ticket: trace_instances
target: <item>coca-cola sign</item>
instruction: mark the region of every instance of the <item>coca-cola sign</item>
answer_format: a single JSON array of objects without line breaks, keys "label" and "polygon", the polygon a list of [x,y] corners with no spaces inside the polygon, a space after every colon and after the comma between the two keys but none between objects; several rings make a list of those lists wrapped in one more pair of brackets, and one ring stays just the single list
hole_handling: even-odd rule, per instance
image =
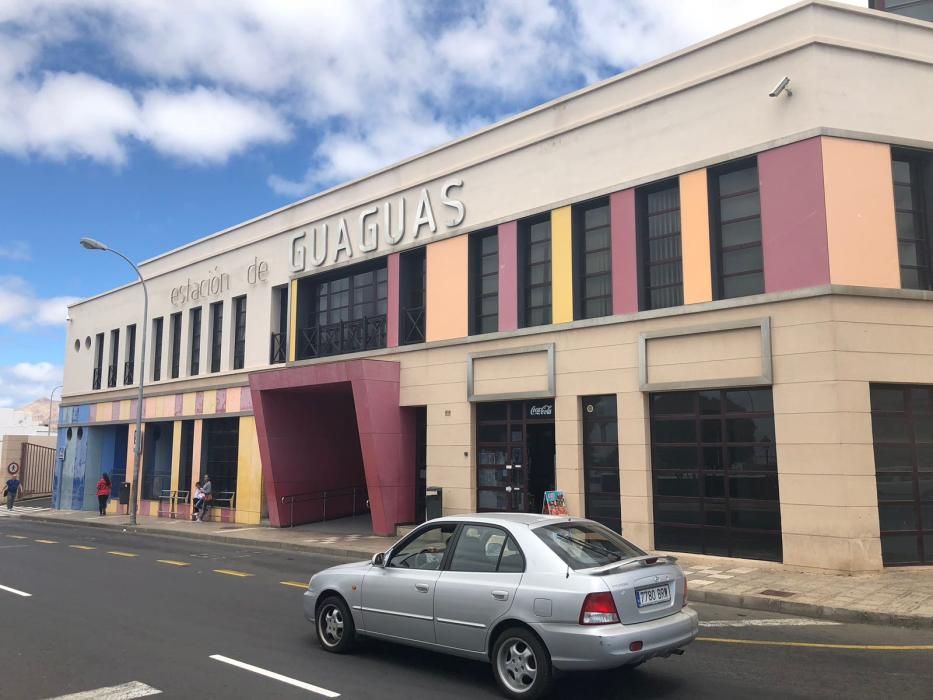
[{"label": "coca-cola sign", "polygon": [[535,402],[527,402],[527,418],[551,418],[554,414],[552,402],[543,403]]}]

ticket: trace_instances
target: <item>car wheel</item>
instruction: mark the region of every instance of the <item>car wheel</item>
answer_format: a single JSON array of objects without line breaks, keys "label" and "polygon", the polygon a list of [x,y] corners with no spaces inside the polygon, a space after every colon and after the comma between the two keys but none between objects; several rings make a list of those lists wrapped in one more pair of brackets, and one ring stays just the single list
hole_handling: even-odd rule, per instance
[{"label": "car wheel", "polygon": [[529,700],[542,697],[550,690],[553,676],[550,656],[545,646],[534,634],[524,628],[516,627],[505,630],[498,638],[494,647],[492,660],[495,678],[501,690],[510,698]]},{"label": "car wheel", "polygon": [[318,640],[324,650],[335,653],[346,653],[351,650],[355,642],[355,626],[349,609],[343,599],[336,595],[332,595],[324,600],[318,607],[316,618],[316,627]]}]

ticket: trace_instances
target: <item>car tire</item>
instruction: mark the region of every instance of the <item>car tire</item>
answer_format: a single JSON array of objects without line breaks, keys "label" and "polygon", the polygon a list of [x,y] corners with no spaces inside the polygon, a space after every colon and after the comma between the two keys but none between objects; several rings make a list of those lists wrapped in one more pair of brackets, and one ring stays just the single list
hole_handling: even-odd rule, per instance
[{"label": "car tire", "polygon": [[355,627],[352,615],[346,603],[340,596],[330,595],[318,605],[315,618],[315,623],[318,640],[322,648],[327,652],[342,654],[351,651],[356,641]]},{"label": "car tire", "polygon": [[499,688],[506,696],[515,700],[532,700],[543,697],[550,691],[553,681],[553,671],[550,656],[547,649],[537,636],[525,628],[513,627],[507,629],[500,634],[495,643],[492,655],[493,672]]}]

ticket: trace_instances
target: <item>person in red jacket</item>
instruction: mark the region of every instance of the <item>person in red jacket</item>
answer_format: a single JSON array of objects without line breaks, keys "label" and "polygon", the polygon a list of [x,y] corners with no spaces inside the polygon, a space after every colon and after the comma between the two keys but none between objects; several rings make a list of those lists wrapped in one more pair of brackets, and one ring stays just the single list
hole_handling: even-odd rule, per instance
[{"label": "person in red jacket", "polygon": [[103,517],[106,513],[106,508],[109,497],[111,493],[111,481],[107,473],[103,473],[101,479],[97,482],[96,491],[99,503],[99,514]]}]

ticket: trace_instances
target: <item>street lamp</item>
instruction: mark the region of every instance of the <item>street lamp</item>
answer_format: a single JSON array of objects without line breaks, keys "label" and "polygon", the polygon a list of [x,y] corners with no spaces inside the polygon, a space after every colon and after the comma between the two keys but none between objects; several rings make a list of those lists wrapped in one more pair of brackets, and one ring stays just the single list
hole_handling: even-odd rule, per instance
[{"label": "street lamp", "polygon": [[142,445],[143,386],[144,387],[148,306],[148,292],[145,281],[139,269],[131,260],[121,253],[94,239],[83,237],[80,241],[81,246],[89,250],[109,251],[120,257],[130,265],[138,276],[143,292],[144,303],[143,308],[142,341],[140,356],[139,379],[136,419],[136,429],[134,443],[134,460],[130,496],[130,524],[134,526],[137,524],[137,499],[139,475],[139,469]]},{"label": "street lamp", "polygon": [[50,393],[50,397],[49,402],[50,402],[49,409],[49,416],[47,426],[47,434],[50,435],[51,433],[51,424],[53,404],[52,404],[54,392],[58,390],[63,388],[62,385],[57,385],[59,386],[54,387]]}]

